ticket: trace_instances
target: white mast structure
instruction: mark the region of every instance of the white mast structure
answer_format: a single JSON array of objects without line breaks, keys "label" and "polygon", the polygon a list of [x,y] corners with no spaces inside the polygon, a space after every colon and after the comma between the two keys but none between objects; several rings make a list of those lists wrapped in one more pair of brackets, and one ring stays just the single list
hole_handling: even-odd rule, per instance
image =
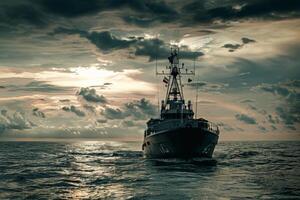
[{"label": "white mast structure", "polygon": [[189,71],[184,65],[184,63],[180,63],[179,54],[179,47],[171,47],[171,56],[168,57],[170,65],[165,67],[169,72],[161,71],[163,72],[158,72],[156,67],[156,75],[160,75],[164,76],[164,81],[167,85],[167,90],[165,98],[161,103],[161,118],[168,118],[168,116],[173,117],[176,112],[178,115],[178,110],[180,109],[180,119],[187,118],[192,118],[194,114],[191,105],[191,101],[188,101],[188,109],[186,109],[183,90],[183,86],[181,80],[182,76],[195,76],[195,64],[194,66],[194,70]]}]

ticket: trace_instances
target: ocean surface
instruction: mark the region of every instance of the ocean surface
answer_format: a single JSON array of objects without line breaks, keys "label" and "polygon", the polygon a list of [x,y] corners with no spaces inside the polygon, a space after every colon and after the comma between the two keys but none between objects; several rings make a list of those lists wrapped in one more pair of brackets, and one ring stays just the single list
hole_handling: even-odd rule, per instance
[{"label": "ocean surface", "polygon": [[116,199],[244,199],[300,199],[300,142],[220,142],[217,146],[212,160],[147,160],[143,158],[140,149],[140,143],[132,142],[107,142],[101,141],[91,142],[81,141],[79,142],[0,142],[0,199]]}]

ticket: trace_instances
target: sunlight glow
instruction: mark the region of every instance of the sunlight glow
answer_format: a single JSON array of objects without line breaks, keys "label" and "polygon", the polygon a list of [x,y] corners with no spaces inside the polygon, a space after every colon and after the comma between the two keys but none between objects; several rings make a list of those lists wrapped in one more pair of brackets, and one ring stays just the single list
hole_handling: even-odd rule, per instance
[{"label": "sunlight glow", "polygon": [[134,92],[149,93],[153,93],[155,90],[155,85],[151,83],[140,80],[137,77],[143,72],[139,69],[126,69],[119,71],[108,70],[104,68],[94,67],[96,66],[88,67],[83,67],[79,66],[79,67],[70,68],[66,71],[59,71],[55,70],[51,71],[31,72],[6,72],[0,73],[0,78],[31,78],[37,81],[44,81],[50,84],[66,87],[95,87],[95,88],[103,86],[106,83],[111,83],[103,93],[129,93]]}]

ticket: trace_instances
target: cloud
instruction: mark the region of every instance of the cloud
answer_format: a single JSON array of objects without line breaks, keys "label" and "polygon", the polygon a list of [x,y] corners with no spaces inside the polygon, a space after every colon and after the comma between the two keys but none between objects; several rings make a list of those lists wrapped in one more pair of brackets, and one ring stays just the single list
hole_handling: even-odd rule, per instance
[{"label": "cloud", "polygon": [[173,15],[177,13],[171,6],[167,5],[164,1],[136,0],[109,0],[111,1],[95,0],[84,1],[78,0],[66,0],[62,1],[58,0],[43,0],[39,2],[46,10],[54,14],[66,17],[76,17],[85,15],[94,14],[98,12],[110,10],[124,8],[128,8],[139,13],[146,13],[160,15]]},{"label": "cloud", "polygon": [[141,128],[145,128],[146,125],[147,124],[141,121],[127,120],[123,120],[122,122],[122,126],[126,128],[135,127]]},{"label": "cloud", "polygon": [[102,32],[91,32],[90,34],[86,35],[86,37],[89,41],[95,45],[100,49],[104,51],[109,51],[114,50],[127,48],[131,45],[137,42],[137,40],[136,39],[128,40],[119,39],[111,34],[109,31],[106,31]]},{"label": "cloud", "polygon": [[[138,56],[147,56],[149,57],[149,61],[152,61],[156,59],[164,59],[168,57],[170,53],[170,45],[166,44],[162,40],[156,39],[147,39],[149,40],[144,40],[138,43],[136,48],[135,55]],[[200,52],[194,52],[190,50],[189,50],[187,46],[181,46],[180,49],[180,58],[185,59],[194,59],[204,55],[204,53]]]},{"label": "cloud", "polygon": [[40,28],[40,27],[44,27],[48,24],[48,20],[45,14],[41,11],[35,6],[30,4],[27,4],[23,1],[24,2],[17,5],[1,5],[1,2],[0,5],[0,13],[1,13],[0,17],[0,21],[3,22],[8,25],[20,25],[25,24],[34,26]]},{"label": "cloud", "polygon": [[[167,44],[163,41],[159,39],[155,38],[150,38],[148,39],[142,36],[130,36],[125,38],[121,38],[114,36],[111,32],[107,31],[99,32],[90,32],[74,29],[70,29],[61,27],[57,27],[53,32],[49,33],[50,35],[61,34],[78,34],[82,37],[87,39],[99,49],[104,53],[110,53],[112,51],[129,48],[129,47],[134,49],[134,56],[145,56],[149,57],[149,61],[152,61],[156,59],[165,59],[169,56],[170,52],[170,44]],[[180,57],[184,59],[184,58],[189,59],[193,59],[205,55],[201,52],[194,52],[190,50],[187,46],[181,46],[180,51]]]},{"label": "cloud", "polygon": [[69,88],[65,87],[62,87],[54,85],[48,84],[44,81],[33,81],[23,86],[11,85],[7,88],[12,91],[25,91],[42,92],[52,92],[65,91]]},{"label": "cloud", "polygon": [[255,100],[249,99],[243,99],[245,100],[241,100],[240,103],[251,103],[255,102]]},{"label": "cloud", "polygon": [[134,127],[135,125],[133,121],[129,120],[125,120],[122,122],[123,126],[128,127]]},{"label": "cloud", "polygon": [[62,111],[63,110],[67,112],[72,112],[76,114],[76,115],[80,117],[84,117],[85,115],[85,113],[76,107],[72,105],[70,107],[66,106],[62,107]]},{"label": "cloud", "polygon": [[94,106],[86,104],[84,104],[83,107],[87,110],[93,113],[95,113],[96,109]]},{"label": "cloud", "polygon": [[300,80],[290,80],[285,82],[282,84],[288,87],[291,87],[300,88]]},{"label": "cloud", "polygon": [[277,118],[273,118],[273,116],[269,114],[268,116],[267,114],[267,120],[272,124],[278,124],[279,122],[278,118],[276,117]]},{"label": "cloud", "polygon": [[49,33],[50,35],[61,34],[79,34],[81,38],[82,37],[87,39],[99,49],[103,51],[104,52],[109,52],[113,50],[117,50],[127,48],[131,45],[136,43],[140,40],[144,38],[142,36],[141,38],[135,37],[129,37],[125,39],[122,39],[115,36],[109,31],[95,32],[96,31],[88,32],[83,30],[66,28],[62,27],[57,27],[53,32]]},{"label": "cloud", "polygon": [[280,106],[276,107],[276,111],[279,116],[283,121],[286,125],[293,125],[295,123],[299,123],[300,121],[300,119],[299,112],[296,113],[290,112],[290,108],[287,108],[283,105],[284,106]]},{"label": "cloud", "polygon": [[66,17],[75,17],[83,15],[91,14],[95,13],[101,9],[101,6],[100,1],[96,0],[80,1],[82,0],[66,0],[62,1],[58,0],[42,0],[37,3],[40,3],[46,11],[48,11],[54,14],[60,15]]},{"label": "cloud", "polygon": [[263,132],[267,132],[268,131],[265,127],[261,126],[257,126],[259,127],[257,128]]},{"label": "cloud", "polygon": [[85,100],[89,102],[102,103],[106,103],[107,101],[107,99],[102,95],[100,95],[96,94],[96,90],[92,88],[93,89],[91,89],[87,87],[88,88],[81,88],[80,91],[77,92],[77,95],[82,96]]},{"label": "cloud", "polygon": [[96,122],[101,124],[106,123],[107,123],[107,119],[99,119],[97,120],[96,121]]},{"label": "cloud", "polygon": [[70,100],[68,99],[62,99],[58,101],[65,103],[66,102],[70,102]]},{"label": "cloud", "polygon": [[217,124],[221,129],[222,131],[222,129],[229,132],[233,131],[237,130],[236,129],[229,125],[222,122],[221,123],[217,123]]},{"label": "cloud", "polygon": [[221,47],[229,49],[228,51],[231,52],[233,52],[237,49],[241,48],[243,46],[240,44],[226,44]]},{"label": "cloud", "polygon": [[255,40],[244,37],[242,39],[241,37],[242,43],[243,44],[226,44],[221,47],[229,49],[228,51],[230,52],[234,52],[236,50],[241,48],[247,44],[251,43],[255,43],[256,42]]},{"label": "cloud", "polygon": [[154,117],[157,113],[157,107],[144,98],[140,99],[142,100],[132,101],[134,102],[125,103],[122,108],[117,108],[107,107],[102,111],[102,115],[109,119],[121,119],[130,118],[134,120],[145,120],[151,117]]},{"label": "cloud", "polygon": [[125,21],[125,22],[129,24],[133,24],[141,27],[147,27],[152,24],[156,21],[156,18],[151,18],[140,16],[125,16],[121,18]]},{"label": "cloud", "polygon": [[105,111],[102,111],[102,115],[103,115],[108,119],[124,119],[126,116],[123,111],[118,108],[114,109],[116,108],[107,107],[103,110]]},{"label": "cloud", "polygon": [[[252,87],[262,83],[273,83],[282,82],[288,80],[298,80],[300,77],[299,71],[299,67],[300,57],[298,56],[300,52],[300,46],[297,42],[295,45],[290,46],[286,49],[284,48],[282,53],[278,55],[272,55],[271,57],[251,58],[246,58],[239,56],[234,57],[232,62],[226,66],[226,71],[217,76],[218,82],[224,83],[228,83],[231,88],[239,88]],[[246,72],[247,76],[239,76],[239,74],[245,74]],[[244,82],[248,84],[246,85],[240,84]],[[229,75],[231,71],[232,75]]]},{"label": "cloud", "polygon": [[159,22],[164,23],[174,21],[176,20],[176,16],[180,16],[178,12],[174,9],[175,5],[168,5],[166,2],[162,1],[141,1],[145,4],[144,8],[147,8],[145,9],[140,9],[136,10],[138,14],[127,15],[129,14],[127,12],[122,18],[125,22],[129,24],[133,24],[142,27],[146,27],[154,23],[155,22]]},{"label": "cloud", "polygon": [[242,38],[241,39],[243,43],[244,44],[253,43],[257,42],[255,40],[244,37]]},{"label": "cloud", "polygon": [[45,118],[46,117],[44,113],[43,112],[38,109],[40,108],[35,108],[32,110],[32,114],[37,117]]},{"label": "cloud", "polygon": [[136,119],[145,119],[148,117],[154,117],[157,112],[157,107],[144,98],[140,99],[142,100],[135,101],[125,104],[125,113],[132,116]]},{"label": "cloud", "polygon": [[257,124],[256,120],[254,118],[244,114],[236,114],[235,117],[237,120],[244,122],[248,124]]},{"label": "cloud", "polygon": [[253,18],[261,18],[274,19],[291,18],[297,16],[299,16],[298,12],[300,9],[300,5],[299,1],[295,0],[290,0],[284,1],[278,0],[250,1],[227,1],[225,2],[220,0],[213,4],[209,5],[206,1],[194,1],[186,5],[182,8],[182,12],[186,15],[189,15],[191,12],[193,17],[192,19],[194,23],[213,22],[211,21],[220,20],[226,21],[235,20],[239,20]]},{"label": "cloud", "polygon": [[29,129],[36,125],[27,119],[26,118],[24,113],[22,112],[15,111],[14,114],[10,115],[9,114],[7,110],[3,109],[0,112],[0,133],[2,133],[6,130],[13,129],[21,130],[25,129]]},{"label": "cloud", "polygon": [[276,107],[276,112],[286,125],[290,126],[300,122],[300,96],[299,85],[297,80],[289,80],[291,81],[282,82],[275,84],[262,84],[256,87],[257,88],[261,90],[272,94],[281,98],[283,98],[284,102]]},{"label": "cloud", "polygon": [[195,89],[199,88],[198,89],[198,90],[208,92],[218,92],[224,89],[228,86],[228,84],[218,83],[213,83],[202,81],[196,81],[198,82],[193,82],[186,84],[189,86]]},{"label": "cloud", "polygon": [[253,110],[257,110],[258,109],[254,106],[250,104],[249,103],[248,107]]}]

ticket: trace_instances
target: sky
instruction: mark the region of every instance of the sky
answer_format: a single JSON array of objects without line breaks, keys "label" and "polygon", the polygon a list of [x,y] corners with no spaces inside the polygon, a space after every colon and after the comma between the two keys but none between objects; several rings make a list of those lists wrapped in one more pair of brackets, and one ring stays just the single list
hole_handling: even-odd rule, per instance
[{"label": "sky", "polygon": [[[192,69],[195,62],[196,76],[183,78],[185,100],[192,100],[195,111],[196,101],[195,97],[198,90],[197,115],[215,123],[220,127],[222,140],[300,140],[300,0],[187,0],[183,1],[169,0],[106,0],[5,0],[0,2],[0,139],[15,138],[70,138],[138,140],[142,138],[147,120],[158,117],[158,102],[164,98],[166,89],[162,81],[163,77],[156,77],[155,70],[156,62],[159,70],[164,70],[168,62],[167,57],[172,45],[179,45],[181,62]],[[192,78],[192,82],[187,84],[187,78]]]}]

